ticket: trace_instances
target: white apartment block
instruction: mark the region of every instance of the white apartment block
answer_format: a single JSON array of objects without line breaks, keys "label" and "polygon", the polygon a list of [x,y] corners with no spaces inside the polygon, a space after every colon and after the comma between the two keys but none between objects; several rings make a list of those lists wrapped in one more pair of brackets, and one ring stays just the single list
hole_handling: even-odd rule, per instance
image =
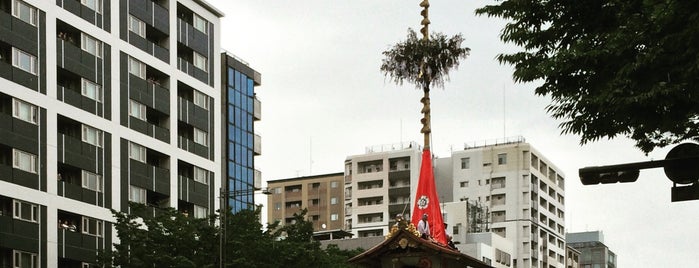
[{"label": "white apartment block", "polygon": [[390,224],[394,223],[394,218],[397,214],[405,213],[405,217],[409,219],[410,215],[412,197],[416,189],[421,158],[421,148],[415,143],[377,146],[367,148],[366,154],[347,157],[345,161],[345,229],[351,231],[355,237],[383,236],[388,233]]},{"label": "white apartment block", "polygon": [[464,201],[473,205],[468,208],[479,208],[481,213],[470,214],[465,225],[468,232],[493,232],[513,242],[512,267],[561,268],[565,267],[566,249],[565,245],[564,214],[565,209],[564,178],[560,170],[551,162],[529,144],[520,139],[515,141],[499,144],[476,147],[468,147],[464,150],[452,153],[453,196],[455,200]]}]

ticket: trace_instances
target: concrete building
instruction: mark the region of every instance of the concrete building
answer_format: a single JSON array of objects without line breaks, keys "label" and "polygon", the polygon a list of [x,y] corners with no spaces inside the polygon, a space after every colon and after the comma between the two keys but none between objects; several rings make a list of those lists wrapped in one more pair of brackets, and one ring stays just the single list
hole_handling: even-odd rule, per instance
[{"label": "concrete building", "polygon": [[[465,146],[465,150],[452,152],[451,156],[453,184],[453,196],[455,200],[467,202],[466,210],[469,216],[464,223],[467,233],[492,232],[513,242],[512,263],[513,267],[562,268],[565,264],[564,213],[564,177],[558,168],[521,138],[477,146]],[[468,244],[469,240],[458,242]],[[448,220],[452,213],[447,213]]]},{"label": "concrete building", "polygon": [[[220,11],[202,0],[109,0],[79,1],[1,0],[0,5],[0,126],[0,200],[0,267],[93,267],[97,251],[111,246],[116,239],[110,209],[129,212],[128,201],[149,205],[151,215],[159,208],[172,207],[195,217],[205,217],[219,207],[218,192],[224,179],[233,192],[251,186],[256,174],[251,158],[259,152],[259,139],[252,138],[250,122],[259,119],[258,106],[249,84],[259,85],[259,74],[244,68],[227,58],[222,71],[220,40]],[[231,104],[222,105],[224,99],[236,99],[241,95],[241,118],[232,119],[220,116]],[[227,129],[240,123],[240,131],[222,132],[223,120],[228,120]],[[221,84],[226,84],[239,94],[227,95]],[[242,196],[239,201],[249,203],[251,196]],[[233,166],[221,167],[232,162],[225,158],[232,155]],[[238,103],[231,105],[237,113]],[[226,141],[223,135],[235,137]]]},{"label": "concrete building", "polygon": [[568,245],[578,251],[579,251],[579,268],[617,268],[617,259],[616,254],[609,249],[607,245],[605,245],[603,233],[600,231],[593,231],[589,232],[566,233],[566,241]]},{"label": "concrete building", "polygon": [[580,268],[580,251],[579,251],[567,244],[566,247],[566,257],[567,255],[566,262],[566,268]]},{"label": "concrete building", "polygon": [[344,229],[344,212],[343,208],[344,192],[343,184],[344,180],[343,173],[336,173],[294,178],[276,180],[272,180],[267,182],[271,194],[267,199],[267,203],[268,218],[270,222],[278,221],[284,224],[290,224],[293,220],[293,215],[303,209],[307,209],[307,219],[313,222],[314,231],[318,232]]},{"label": "concrete building", "polygon": [[406,219],[410,219],[411,201],[416,190],[421,158],[421,148],[415,143],[375,146],[367,148],[366,153],[362,155],[349,156],[345,161],[344,183],[345,191],[345,229],[350,230],[355,237],[383,236],[389,232],[389,226],[393,224],[395,215],[404,213]]}]

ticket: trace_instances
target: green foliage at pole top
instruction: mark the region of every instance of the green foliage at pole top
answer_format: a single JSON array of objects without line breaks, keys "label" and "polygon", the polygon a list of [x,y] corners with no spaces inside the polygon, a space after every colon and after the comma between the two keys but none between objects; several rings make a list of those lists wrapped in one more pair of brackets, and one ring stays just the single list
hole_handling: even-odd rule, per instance
[{"label": "green foliage at pole top", "polygon": [[428,40],[418,38],[415,30],[409,29],[407,39],[394,45],[391,49],[383,52],[385,58],[382,62],[381,71],[393,81],[397,84],[402,85],[405,81],[415,84],[418,89],[429,89],[430,85],[438,87],[443,87],[445,80],[448,80],[448,74],[451,69],[458,67],[460,59],[465,59],[469,54],[470,49],[460,47],[463,40],[462,34],[458,34],[452,37],[448,37],[444,34],[440,33],[432,33]]},{"label": "green foliage at pole top", "polygon": [[541,83],[535,90],[536,94],[552,96],[552,103],[546,108],[553,118],[564,120],[560,125],[563,133],[581,134],[581,143],[622,135],[635,140],[638,148],[647,153],[654,149],[689,139],[699,140],[699,25],[699,5],[694,1],[666,0],[649,1],[627,0],[592,1],[566,1],[560,0],[538,1],[507,0],[478,9],[475,13],[509,20],[500,36],[501,40],[524,47],[521,52],[498,55],[499,62],[515,65],[513,76],[516,81]]}]

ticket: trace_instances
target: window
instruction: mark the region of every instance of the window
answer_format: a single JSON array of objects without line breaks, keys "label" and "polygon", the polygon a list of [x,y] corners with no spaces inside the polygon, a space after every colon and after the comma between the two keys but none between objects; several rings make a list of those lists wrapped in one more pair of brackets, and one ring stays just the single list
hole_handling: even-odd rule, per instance
[{"label": "window", "polygon": [[36,155],[22,151],[17,149],[13,149],[13,168],[19,169],[28,172],[33,173],[37,173],[36,159]]},{"label": "window", "polygon": [[207,21],[200,16],[196,14],[193,14],[193,27],[198,30],[206,34],[207,32]]},{"label": "window", "polygon": [[103,57],[102,56],[102,42],[96,39],[91,36],[84,33],[81,33],[81,49],[99,58]]},{"label": "window", "polygon": [[30,123],[37,124],[37,107],[23,101],[17,99],[13,99],[13,117],[17,118]]},{"label": "window", "polygon": [[82,170],[82,187],[91,190],[99,192],[102,192],[103,183],[102,176],[86,171]]},{"label": "window", "polygon": [[103,221],[91,218],[86,217],[82,217],[82,233],[85,234],[101,237],[103,234]]},{"label": "window", "polygon": [[82,141],[93,145],[98,147],[102,147],[103,139],[102,131],[85,125],[82,125]]},{"label": "window", "polygon": [[336,197],[332,197],[330,201],[330,204],[333,205],[337,204],[338,203],[338,199]]},{"label": "window", "polygon": [[26,252],[15,250],[13,250],[13,260],[14,264],[13,268],[32,268],[39,267],[38,259],[37,254]]},{"label": "window", "polygon": [[195,105],[199,106],[205,109],[208,109],[208,96],[205,94],[195,90],[193,100]]},{"label": "window", "polygon": [[281,202],[277,202],[274,204],[275,210],[281,210]]},{"label": "window", "polygon": [[208,217],[208,210],[206,207],[202,207],[197,205],[194,205],[194,217],[197,218],[204,218]]},{"label": "window", "polygon": [[133,143],[130,143],[129,148],[129,157],[132,159],[145,163],[146,161],[146,148],[137,144]]},{"label": "window", "polygon": [[197,128],[193,128],[194,130],[194,142],[200,144],[204,146],[208,146],[208,133]]},{"label": "window", "polygon": [[337,181],[334,181],[330,182],[331,189],[332,188],[337,188],[339,183]]},{"label": "window", "polygon": [[461,183],[460,181],[460,186],[461,188],[465,188],[468,187],[469,182],[467,181],[462,181]]},{"label": "window", "polygon": [[12,48],[13,56],[12,60],[14,66],[25,71],[35,75],[37,74],[37,59],[35,56],[14,47]]},{"label": "window", "polygon": [[102,99],[102,95],[101,86],[86,79],[82,78],[81,79],[82,83],[81,84],[81,89],[82,95],[94,100],[100,103]]},{"label": "window", "polygon": [[31,6],[24,2],[19,0],[13,0],[12,11],[12,15],[32,25],[36,26],[37,22],[37,10],[35,7]]},{"label": "window", "polygon": [[282,189],[281,187],[277,187],[275,188],[274,189],[274,194],[280,194],[282,193]]},{"label": "window", "polygon": [[13,200],[13,208],[14,206],[13,218],[31,222],[38,222],[38,206],[34,204],[29,203],[17,200]]},{"label": "window", "polygon": [[146,106],[140,103],[130,99],[129,102],[129,110],[128,108],[129,115],[144,121],[146,121]]},{"label": "window", "polygon": [[140,78],[145,79],[146,79],[146,68],[145,64],[141,62],[130,57],[129,58],[129,73],[130,73]]},{"label": "window", "polygon": [[81,0],[81,2],[82,4],[98,13],[101,13],[102,1],[100,0]]},{"label": "window", "polygon": [[210,173],[206,170],[195,166],[193,169],[194,179],[194,181],[199,182],[204,184],[208,184],[209,174]]},{"label": "window", "polygon": [[207,58],[200,54],[196,52],[193,52],[193,61],[194,59],[193,65],[198,68],[206,72],[208,70],[207,65]]},{"label": "window", "polygon": [[331,214],[331,221],[337,221],[338,219],[338,214]]},{"label": "window", "polygon": [[131,185],[130,184],[129,193],[129,201],[137,203],[146,204],[146,190],[142,188]]},{"label": "window", "polygon": [[129,23],[128,28],[130,31],[143,38],[146,38],[146,26],[144,22],[138,19],[131,15],[129,15]]},{"label": "window", "polygon": [[507,164],[507,154],[505,153],[501,153],[503,154],[498,154],[498,165],[503,165]]},{"label": "window", "polygon": [[468,157],[464,158],[461,158],[461,169],[469,169],[470,167],[470,158]]}]

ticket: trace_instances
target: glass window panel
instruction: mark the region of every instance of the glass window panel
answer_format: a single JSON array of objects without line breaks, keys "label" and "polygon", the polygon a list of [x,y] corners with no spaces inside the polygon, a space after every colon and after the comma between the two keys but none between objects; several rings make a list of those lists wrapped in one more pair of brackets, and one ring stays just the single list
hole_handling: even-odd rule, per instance
[{"label": "glass window panel", "polygon": [[101,86],[98,85],[86,79],[82,78],[81,79],[82,83],[81,89],[82,95],[94,100],[101,102],[101,96],[102,98],[101,90]]},{"label": "glass window panel", "polygon": [[16,67],[25,71],[37,75],[37,70],[36,57],[30,54],[19,49],[12,47],[13,54],[12,63]]},{"label": "glass window panel", "polygon": [[19,0],[13,0],[12,11],[12,15],[18,18],[23,21],[35,26],[36,26],[37,10],[35,7],[31,6],[24,2]]},{"label": "glass window panel", "polygon": [[196,14],[193,14],[193,27],[198,30],[206,34],[207,32],[207,21],[200,16]]}]

